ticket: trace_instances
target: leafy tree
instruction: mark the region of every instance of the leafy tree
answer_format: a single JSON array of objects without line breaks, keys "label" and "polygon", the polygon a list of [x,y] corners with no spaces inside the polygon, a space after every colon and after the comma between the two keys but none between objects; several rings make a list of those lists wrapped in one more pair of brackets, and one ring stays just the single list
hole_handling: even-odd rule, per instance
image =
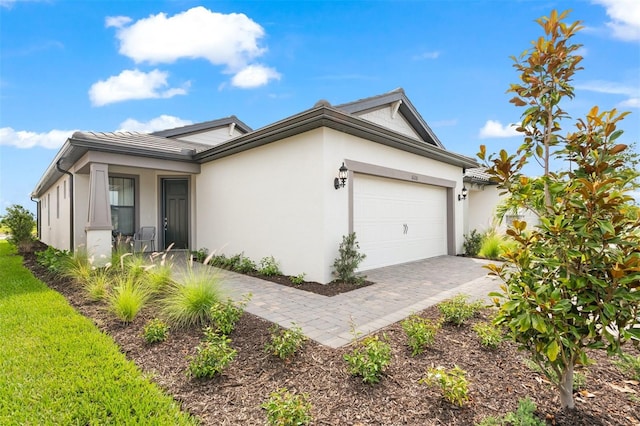
[{"label": "leafy tree", "polygon": [[[628,193],[638,185],[638,172],[633,165],[634,157],[627,146],[616,142],[622,133],[616,126],[627,114],[614,110],[601,112],[595,105],[585,117],[576,121],[574,131],[562,137],[560,122],[569,116],[560,107],[561,100],[575,96],[570,81],[581,59],[575,54],[580,45],[570,44],[571,39],[581,28],[579,21],[569,25],[563,22],[569,12],[553,13],[537,20],[545,32],[514,64],[520,73],[521,84],[513,84],[509,90],[517,95],[510,102],[526,107],[519,130],[525,137],[516,154],[510,155],[504,150],[486,158],[486,148],[481,145],[479,157],[486,162],[499,186],[509,194],[509,202],[512,207],[529,209],[540,216],[540,225],[528,231],[525,222],[515,220],[507,232],[517,243],[517,247],[504,255],[508,262],[500,266],[490,265],[490,271],[503,280],[502,291],[490,294],[499,309],[496,322],[507,325],[511,336],[521,348],[530,351],[533,359],[558,388],[562,407],[574,408],[572,389],[574,365],[589,364],[586,349],[605,349],[610,354],[619,353],[623,344],[629,341],[640,342],[640,213]],[[522,171],[532,158],[545,170],[540,178],[527,177]],[[552,159],[564,167],[558,171],[551,171]]]},{"label": "leafy tree", "polygon": [[29,250],[34,239],[32,233],[36,224],[33,214],[20,205],[16,205],[14,204],[6,209],[6,213],[0,220],[1,225],[9,229],[10,235],[8,240],[22,251]]}]

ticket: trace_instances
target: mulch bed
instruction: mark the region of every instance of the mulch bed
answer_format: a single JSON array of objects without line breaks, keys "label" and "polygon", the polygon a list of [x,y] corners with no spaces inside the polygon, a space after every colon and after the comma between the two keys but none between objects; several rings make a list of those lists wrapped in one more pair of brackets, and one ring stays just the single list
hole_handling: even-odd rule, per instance
[{"label": "mulch bed", "polygon": [[[576,393],[576,410],[560,410],[557,392],[541,375],[533,372],[522,363],[526,355],[509,342],[503,343],[498,350],[486,350],[480,346],[470,324],[460,327],[445,325],[436,338],[435,344],[418,357],[412,357],[399,322],[387,327],[378,334],[386,336],[392,347],[392,361],[379,385],[367,385],[347,372],[343,356],[350,348],[333,349],[310,342],[287,363],[264,352],[264,345],[268,340],[271,323],[249,314],[244,315],[231,335],[232,345],[238,352],[237,357],[222,374],[211,380],[193,380],[186,376],[188,361],[203,335],[201,329],[172,330],[167,341],[154,345],[144,345],[141,335],[144,323],[154,315],[147,309],[126,327],[109,315],[100,304],[88,302],[76,284],[66,280],[54,278],[36,264],[32,255],[25,255],[25,264],[39,278],[66,297],[79,312],[88,317],[102,330],[111,335],[126,356],[133,361],[160,386],[182,404],[183,409],[198,417],[204,425],[265,424],[266,414],[260,407],[271,392],[283,387],[308,394],[313,407],[314,425],[472,425],[489,416],[497,416],[516,410],[519,398],[530,397],[537,404],[539,417],[554,425],[640,425],[640,386],[623,375],[603,353],[593,351],[590,355],[597,363],[579,371],[587,376],[584,395]],[[437,391],[418,383],[429,366],[453,367],[457,365],[466,371],[470,384],[471,401],[460,409],[443,400]],[[433,306],[419,314],[433,319],[440,314]],[[488,313],[484,312],[473,321],[485,320]],[[629,346],[626,350],[637,357],[638,351]]]},{"label": "mulch bed", "polygon": [[348,283],[339,281],[335,281],[327,285],[316,282],[309,281],[305,281],[300,284],[296,284],[291,280],[292,276],[280,275],[267,276],[256,273],[251,273],[246,275],[248,275],[265,280],[289,287],[329,297],[348,292],[372,285],[375,283],[367,280],[366,280],[361,283]]}]

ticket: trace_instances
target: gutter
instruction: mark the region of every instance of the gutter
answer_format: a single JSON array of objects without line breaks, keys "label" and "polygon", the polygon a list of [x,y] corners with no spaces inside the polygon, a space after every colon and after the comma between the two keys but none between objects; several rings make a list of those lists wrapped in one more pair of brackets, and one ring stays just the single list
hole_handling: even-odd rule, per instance
[{"label": "gutter", "polygon": [[74,183],[74,178],[73,174],[68,171],[61,168],[60,164],[63,159],[64,158],[60,158],[56,163],[56,169],[63,174],[67,174],[70,178],[69,192],[70,206],[70,252],[73,253],[75,245],[74,234],[74,188],[73,181]]},{"label": "gutter", "polygon": [[31,196],[30,195],[30,200],[35,203],[36,203],[36,221],[37,227],[36,225],[37,231],[37,238],[40,239],[41,237],[41,230],[40,209],[40,203],[39,199],[35,199]]}]

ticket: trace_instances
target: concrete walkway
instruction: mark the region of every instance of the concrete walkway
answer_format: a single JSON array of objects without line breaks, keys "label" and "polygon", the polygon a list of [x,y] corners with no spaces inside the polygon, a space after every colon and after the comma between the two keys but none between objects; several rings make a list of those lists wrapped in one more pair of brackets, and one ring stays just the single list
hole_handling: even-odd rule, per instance
[{"label": "concrete walkway", "polygon": [[448,256],[443,256],[424,260],[367,271],[366,278],[376,284],[332,297],[323,296],[228,271],[221,271],[223,287],[234,300],[240,300],[246,293],[251,293],[252,297],[245,310],[255,315],[288,328],[294,323],[301,328],[306,336],[324,345],[335,348],[351,343],[354,330],[364,336],[460,293],[470,295],[472,299],[486,299],[489,292],[498,289],[497,279],[487,276],[487,270],[481,267],[489,262],[477,259]]}]

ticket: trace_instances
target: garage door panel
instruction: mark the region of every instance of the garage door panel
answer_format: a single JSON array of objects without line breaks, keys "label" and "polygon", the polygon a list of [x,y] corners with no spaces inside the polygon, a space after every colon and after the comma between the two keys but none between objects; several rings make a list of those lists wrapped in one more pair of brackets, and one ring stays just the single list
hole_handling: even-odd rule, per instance
[{"label": "garage door panel", "polygon": [[354,227],[360,246],[361,251],[367,255],[360,268],[364,270],[446,254],[447,250],[446,211],[446,189],[438,187],[371,176],[356,174],[354,181]]}]

